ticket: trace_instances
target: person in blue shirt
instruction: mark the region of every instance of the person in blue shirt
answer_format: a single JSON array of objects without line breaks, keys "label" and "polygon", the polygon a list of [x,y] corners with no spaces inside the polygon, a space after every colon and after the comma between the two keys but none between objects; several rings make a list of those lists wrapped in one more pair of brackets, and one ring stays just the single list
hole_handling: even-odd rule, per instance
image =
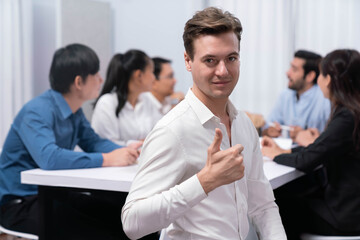
[{"label": "person in blue shirt", "polygon": [[[50,72],[50,81],[51,89],[25,104],[16,117],[6,138],[0,158],[0,224],[6,228],[17,231],[38,234],[38,209],[37,186],[21,184],[20,179],[21,171],[37,168],[48,170],[85,168],[129,165],[135,163],[138,156],[138,144],[124,148],[108,140],[100,138],[93,130],[85,117],[81,107],[85,101],[97,98],[103,80],[99,74],[99,60],[95,52],[88,47],[80,44],[71,44],[56,51],[53,57]],[[84,152],[73,151],[77,144]],[[65,237],[70,240],[70,235]]]},{"label": "person in blue shirt", "polygon": [[[321,56],[315,53],[303,50],[300,50],[295,53],[291,65],[287,73],[288,80],[288,88],[283,91],[277,101],[275,106],[267,119],[266,123],[262,130],[262,135],[266,136],[275,137],[283,136],[290,137],[295,140],[298,132],[306,128],[316,129],[321,133],[324,129],[330,114],[330,101],[324,97],[316,82],[319,74],[319,68],[318,66],[321,59]],[[281,124],[291,127],[291,130],[286,132],[282,132]]]}]

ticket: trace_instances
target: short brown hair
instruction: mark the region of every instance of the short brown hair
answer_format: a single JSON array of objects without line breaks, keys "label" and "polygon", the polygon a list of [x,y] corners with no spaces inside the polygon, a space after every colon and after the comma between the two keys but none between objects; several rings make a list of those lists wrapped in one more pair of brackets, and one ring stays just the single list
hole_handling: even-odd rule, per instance
[{"label": "short brown hair", "polygon": [[228,32],[233,31],[237,37],[239,41],[239,48],[240,44],[242,30],[242,26],[240,20],[227,11],[224,11],[218,8],[213,7],[209,7],[201,11],[196,12],[192,18],[186,22],[184,29],[183,38],[185,50],[191,59],[193,59],[194,53],[193,41],[198,37],[202,35],[215,35]]}]

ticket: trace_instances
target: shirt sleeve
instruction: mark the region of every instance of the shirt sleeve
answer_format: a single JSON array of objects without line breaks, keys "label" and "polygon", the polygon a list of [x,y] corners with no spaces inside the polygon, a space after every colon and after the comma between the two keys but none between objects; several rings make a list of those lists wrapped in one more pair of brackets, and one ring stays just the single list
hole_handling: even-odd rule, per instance
[{"label": "shirt sleeve", "polygon": [[123,228],[127,235],[133,240],[166,227],[175,220],[183,215],[190,209],[202,200],[207,197],[196,175],[187,179],[183,179],[187,166],[187,157],[181,142],[177,139],[176,135],[172,133],[170,129],[164,127],[153,130],[146,139],[140,157],[140,168],[134,180],[125,204],[122,210],[122,218]]},{"label": "shirt sleeve", "polygon": [[305,172],[311,171],[326,161],[326,159],[341,157],[350,151],[353,147],[352,133],[354,128],[354,116],[348,111],[344,110],[340,110],[334,117],[329,124],[327,128],[314,142],[314,143],[305,148],[297,148],[293,150],[291,154],[282,154],[274,158],[274,161],[281,164],[293,167]]},{"label": "shirt sleeve", "polygon": [[93,153],[75,152],[72,150],[62,148],[57,145],[55,135],[53,128],[55,123],[51,115],[42,115],[40,111],[33,110],[28,111],[19,128],[18,133],[24,144],[32,157],[39,167],[46,170],[67,169],[98,167],[102,165],[103,158],[101,153]]},{"label": "shirt sleeve", "polygon": [[80,114],[79,129],[78,133],[79,141],[78,145],[86,152],[96,152],[107,153],[112,151],[118,148],[121,148],[121,146],[114,143],[106,139],[100,138],[94,131],[91,127],[88,121],[85,117],[83,113],[81,112]]},{"label": "shirt sleeve", "polygon": [[255,148],[253,154],[253,158],[251,161],[251,169],[247,180],[248,184],[248,213],[250,221],[252,222],[260,239],[265,240],[265,239],[280,240],[287,240],[286,235],[282,223],[278,208],[276,204],[272,188],[268,180],[265,176],[263,168],[263,160],[260,148],[260,142],[258,137],[254,137],[255,141]]}]

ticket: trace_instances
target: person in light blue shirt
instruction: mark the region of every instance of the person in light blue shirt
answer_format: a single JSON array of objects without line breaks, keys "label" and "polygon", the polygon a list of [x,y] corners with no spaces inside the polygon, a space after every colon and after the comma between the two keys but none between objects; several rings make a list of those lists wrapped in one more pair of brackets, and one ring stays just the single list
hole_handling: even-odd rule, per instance
[{"label": "person in light blue shirt", "polygon": [[[297,135],[301,130],[310,128],[320,132],[324,131],[330,112],[330,104],[329,100],[325,98],[316,83],[319,72],[318,65],[322,57],[316,53],[300,50],[295,53],[290,68],[287,73],[288,80],[288,88],[283,91],[278,99],[263,128],[262,135],[266,135],[271,137],[288,136],[295,140]],[[291,127],[289,132],[280,126],[283,125]]]},{"label": "person in light blue shirt", "polygon": [[[92,49],[80,44],[72,44],[55,51],[50,71],[50,83],[52,89],[33,99],[24,105],[14,120],[4,144],[0,158],[0,224],[6,228],[17,231],[38,234],[38,226],[39,222],[38,211],[37,186],[21,184],[20,177],[21,171],[37,168],[48,170],[88,168],[106,166],[121,166],[133,164],[138,156],[137,146],[122,147],[108,140],[100,138],[93,130],[84,115],[81,106],[85,101],[94,99],[98,96],[101,84],[103,81],[99,74],[99,61],[97,55]],[[77,144],[84,152],[73,151]]]}]

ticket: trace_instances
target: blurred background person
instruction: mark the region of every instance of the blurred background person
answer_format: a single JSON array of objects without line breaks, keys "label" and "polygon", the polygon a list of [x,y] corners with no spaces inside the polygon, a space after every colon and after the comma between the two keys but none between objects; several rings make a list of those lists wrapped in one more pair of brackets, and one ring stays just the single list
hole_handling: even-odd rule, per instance
[{"label": "blurred background person", "polygon": [[[307,147],[299,147],[288,150],[281,149],[270,137],[264,137],[262,143],[262,155],[272,158],[278,163],[296,168],[307,173],[311,173],[322,164],[324,175],[320,178],[310,180],[302,178],[300,182],[289,182],[281,195],[275,193],[283,223],[289,239],[299,239],[300,233],[305,232],[334,236],[360,235],[360,179],[359,175],[360,169],[360,53],[354,50],[335,50],[327,55],[321,62],[320,67],[321,72],[318,79],[318,84],[325,97],[331,100],[331,114],[329,122],[324,132],[311,144]],[[294,188],[294,184],[301,186],[302,190],[298,187]]]},{"label": "blurred background person", "polygon": [[105,83],[99,97],[95,103],[91,124],[96,133],[103,137],[121,145],[128,145],[135,141],[143,141],[156,122],[152,117],[153,112],[155,111],[153,105],[140,94],[151,90],[155,79],[153,71],[154,71],[153,61],[143,52],[139,50],[130,50],[123,54],[118,54],[114,55],[108,67]]},{"label": "blurred background person", "polygon": [[[279,97],[263,128],[262,133],[263,136],[278,137],[280,136],[291,137],[295,142],[297,133],[303,129],[312,128],[316,128],[320,132],[324,130],[327,121],[330,113],[330,104],[329,100],[325,99],[320,89],[317,85],[317,78],[319,74],[319,70],[318,66],[322,56],[312,52],[303,50],[295,52],[294,57],[287,72],[288,82],[288,88],[283,91]],[[282,133],[281,125],[291,127],[289,133]]]},{"label": "blurred background person", "polygon": [[159,57],[152,58],[154,65],[154,70],[155,80],[152,85],[151,92],[145,93],[144,94],[154,106],[155,110],[152,116],[156,122],[164,116],[168,112],[179,102],[184,99],[184,94],[181,92],[174,92],[174,88],[177,81],[174,75],[174,71],[171,65],[171,61],[167,59]]}]

